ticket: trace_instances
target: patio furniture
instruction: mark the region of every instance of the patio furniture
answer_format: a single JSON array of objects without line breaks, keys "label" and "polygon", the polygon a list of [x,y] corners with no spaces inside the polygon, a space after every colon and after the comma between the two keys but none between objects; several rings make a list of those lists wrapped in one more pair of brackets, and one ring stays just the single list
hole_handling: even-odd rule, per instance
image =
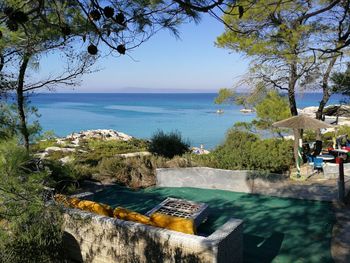
[{"label": "patio furniture", "polygon": [[313,167],[315,157],[311,155],[307,155],[307,160],[310,166],[311,164]]},{"label": "patio furniture", "polygon": [[319,155],[315,158],[320,158],[325,162],[327,162],[335,160],[335,157],[333,155],[327,154],[323,154],[325,155]]},{"label": "patio furniture", "polygon": [[314,169],[318,171],[316,172],[319,172],[324,169],[323,168],[324,163],[322,158],[316,157],[314,160]]},{"label": "patio furniture", "polygon": [[344,155],[348,153],[349,151],[345,149],[334,149],[331,151],[335,153],[339,155],[337,156],[344,154]]},{"label": "patio furniture", "polygon": [[307,177],[309,177],[315,173],[314,165],[314,161],[315,157],[309,154],[310,155],[305,156],[307,157],[307,168],[306,173],[307,171]]},{"label": "patio furniture", "polygon": [[[318,120],[315,119],[305,115],[297,115],[284,120],[273,123],[272,126],[277,127],[282,127],[294,129],[299,131],[294,133],[295,137],[296,140],[299,136],[301,130],[305,129],[309,129],[318,130],[324,128],[331,128],[332,126],[322,121]],[[302,153],[301,154],[302,144],[302,138],[299,138],[298,148],[297,145],[294,145],[294,151],[298,153],[295,157],[296,164],[297,170],[297,177],[300,177],[300,165]],[[315,156],[320,154],[322,150],[322,141],[316,141],[315,150]]]},{"label": "patio furniture", "polygon": [[316,157],[316,156],[320,155],[320,154],[322,151],[322,141],[318,140],[317,139],[314,146],[314,150],[312,154],[312,155]]}]

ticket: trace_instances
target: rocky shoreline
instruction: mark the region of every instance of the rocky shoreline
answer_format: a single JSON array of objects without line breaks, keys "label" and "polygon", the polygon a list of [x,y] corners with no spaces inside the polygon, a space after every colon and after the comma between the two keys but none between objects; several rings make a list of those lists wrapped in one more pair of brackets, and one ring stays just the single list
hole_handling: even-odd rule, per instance
[{"label": "rocky shoreline", "polygon": [[[81,149],[82,141],[94,139],[92,140],[117,141],[129,141],[136,138],[122,132],[117,131],[110,129],[97,129],[95,130],[89,130],[77,132],[70,134],[65,137],[55,137],[50,140],[54,140],[55,145],[47,147],[41,152],[36,154],[40,159],[46,158],[50,153],[59,151],[68,155],[69,153],[78,152],[83,153],[87,151]],[[147,156],[152,154],[146,150],[142,152],[126,153],[115,155],[126,158],[138,156]],[[191,152],[198,155],[205,154],[211,153],[201,147],[191,147]],[[68,156],[67,156],[59,160],[64,163],[68,162],[72,159]]]},{"label": "rocky shoreline", "polygon": [[[324,116],[325,122],[329,123],[330,124],[335,124],[339,126],[350,126],[350,106],[344,105],[330,105],[324,108]],[[301,114],[307,115],[307,116],[315,118],[318,107],[316,106],[309,106],[311,107],[306,107],[302,109],[298,109],[298,113]],[[325,132],[334,131],[334,128],[330,128],[323,131]]]}]

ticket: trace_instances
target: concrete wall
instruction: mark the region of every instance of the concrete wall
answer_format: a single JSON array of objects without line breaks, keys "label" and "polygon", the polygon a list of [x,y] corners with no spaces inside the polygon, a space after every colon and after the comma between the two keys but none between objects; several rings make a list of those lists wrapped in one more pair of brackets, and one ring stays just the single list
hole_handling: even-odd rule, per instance
[{"label": "concrete wall", "polygon": [[[280,197],[289,197],[301,199],[332,201],[337,200],[338,194],[336,180],[332,184],[314,183],[308,183],[307,181],[302,184],[294,183],[294,184],[289,181],[287,176],[276,174],[259,174],[259,172],[249,171],[215,169],[206,167],[193,167],[189,168],[165,168],[157,169],[156,173],[157,181],[157,186],[162,187],[192,187],[210,189],[219,189],[237,192],[263,194]],[[349,189],[350,183],[350,178],[346,177],[346,188]]]},{"label": "concrete wall", "polygon": [[214,233],[207,237],[186,234],[127,221],[106,217],[99,216],[78,210],[72,209],[67,209],[64,216],[65,226],[65,250],[70,259],[80,262],[109,263],[112,262],[124,263],[137,262],[169,262],[194,263],[198,262],[207,263],[218,263],[243,262],[243,228],[242,221],[237,219],[231,219]]}]

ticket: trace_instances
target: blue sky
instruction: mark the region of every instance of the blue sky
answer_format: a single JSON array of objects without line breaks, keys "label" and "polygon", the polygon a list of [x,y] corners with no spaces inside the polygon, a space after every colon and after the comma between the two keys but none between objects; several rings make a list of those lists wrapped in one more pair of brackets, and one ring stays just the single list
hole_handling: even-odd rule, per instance
[{"label": "blue sky", "polygon": [[[224,87],[232,87],[233,83],[247,70],[248,61],[238,54],[231,53],[227,50],[221,49],[214,46],[215,38],[224,31],[223,25],[207,15],[203,17],[201,22],[197,25],[193,23],[184,25],[179,28],[181,39],[176,39],[169,31],[162,31],[138,48],[129,53],[137,63],[128,56],[102,58],[97,62],[96,67],[99,71],[83,77],[82,85],[73,89],[69,87],[58,89],[57,92],[212,92]],[[52,71],[57,65],[57,57],[50,56],[42,61],[41,68],[45,73]]]}]

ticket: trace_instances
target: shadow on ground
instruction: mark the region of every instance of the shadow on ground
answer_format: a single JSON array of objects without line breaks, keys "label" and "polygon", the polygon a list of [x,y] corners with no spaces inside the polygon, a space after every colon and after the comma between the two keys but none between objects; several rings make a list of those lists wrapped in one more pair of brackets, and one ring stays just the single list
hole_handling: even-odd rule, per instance
[{"label": "shadow on ground", "polygon": [[209,235],[232,217],[244,220],[244,262],[257,262],[262,263],[273,262],[333,262],[330,251],[332,227],[335,219],[331,204],[326,202],[302,200],[287,198],[279,198],[260,195],[231,192],[219,190],[211,190],[191,188],[150,188],[143,190],[135,191],[122,187],[114,186],[94,195],[94,200],[100,202],[108,204],[114,207],[122,206],[144,214],[167,197],[174,197],[207,203],[209,207],[209,216],[207,221],[199,227],[198,232],[204,235]]}]

